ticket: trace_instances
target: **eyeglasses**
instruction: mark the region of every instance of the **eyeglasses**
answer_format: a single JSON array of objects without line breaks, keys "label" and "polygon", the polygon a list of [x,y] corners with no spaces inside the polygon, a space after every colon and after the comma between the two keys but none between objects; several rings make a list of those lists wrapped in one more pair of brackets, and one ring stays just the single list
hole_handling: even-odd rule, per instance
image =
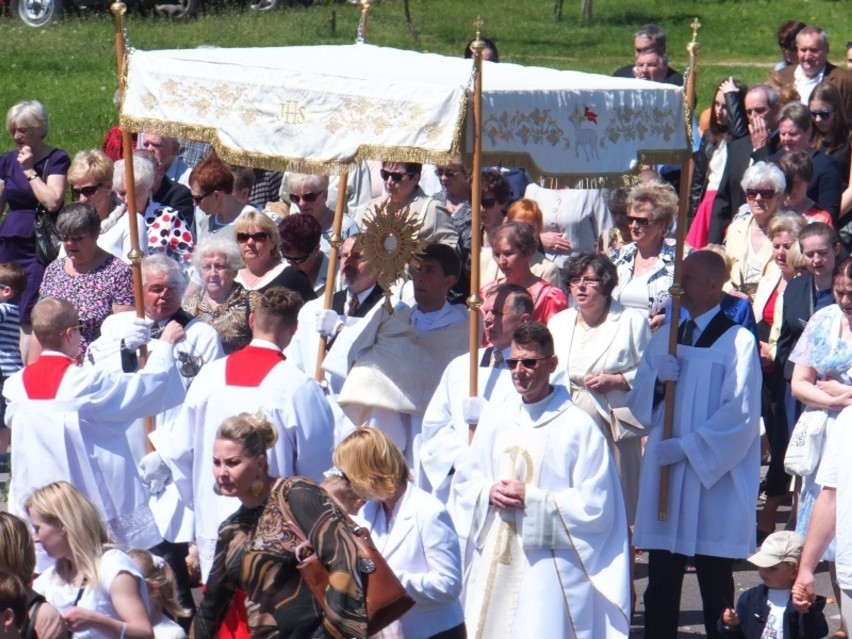
[{"label": "eyeglasses", "polygon": [[202,201],[212,194],[212,193],[216,191],[211,191],[201,195],[196,196],[198,195],[191,194],[191,197],[196,206],[200,205]]},{"label": "eyeglasses", "polygon": [[291,193],[290,196],[291,201],[298,203],[299,201],[303,201],[308,203],[312,203],[316,201],[321,192],[312,192],[300,195]]},{"label": "eyeglasses", "polygon": [[463,172],[460,170],[446,169],[438,168],[435,171],[436,177],[442,177],[452,178]]},{"label": "eyeglasses", "polygon": [[84,325],[81,323],[68,327],[59,333],[60,336],[64,335],[67,332],[72,332],[75,330],[81,331]]},{"label": "eyeglasses", "polygon": [[600,278],[592,277],[584,277],[577,277],[569,279],[569,284],[571,287],[586,286],[598,286],[601,282]]},{"label": "eyeglasses", "polygon": [[75,198],[79,198],[80,196],[91,197],[99,190],[105,185],[101,184],[98,184],[89,186],[77,188],[72,187],[72,192]]},{"label": "eyeglasses", "polygon": [[405,177],[411,178],[414,174],[410,172],[391,172],[383,169],[379,172],[383,181],[387,181],[389,179],[396,183],[400,182]]},{"label": "eyeglasses", "polygon": [[827,120],[833,115],[834,111],[833,109],[825,109],[827,110],[810,111],[811,117],[817,120]]},{"label": "eyeglasses", "polygon": [[255,233],[236,233],[236,239],[238,243],[247,243],[250,239],[256,242],[263,242],[270,238],[268,232],[257,232]]},{"label": "eyeglasses", "polygon": [[78,243],[88,236],[82,233],[81,235],[59,235],[60,241],[64,243]]},{"label": "eyeglasses", "polygon": [[487,209],[492,208],[497,202],[496,198],[492,197],[482,197],[480,201],[481,207]]},{"label": "eyeglasses", "polygon": [[747,199],[752,200],[756,199],[759,195],[763,199],[771,199],[776,196],[776,192],[772,190],[760,189],[746,189],[746,195]]},{"label": "eyeglasses", "polygon": [[504,360],[510,370],[514,370],[519,363],[526,369],[532,369],[536,367],[539,361],[548,360],[553,356],[543,356],[545,357],[531,358],[508,358]]},{"label": "eyeglasses", "polygon": [[648,226],[652,220],[650,218],[646,218],[631,216],[627,215],[626,218],[628,222],[628,225],[632,224],[636,224],[640,226]]}]

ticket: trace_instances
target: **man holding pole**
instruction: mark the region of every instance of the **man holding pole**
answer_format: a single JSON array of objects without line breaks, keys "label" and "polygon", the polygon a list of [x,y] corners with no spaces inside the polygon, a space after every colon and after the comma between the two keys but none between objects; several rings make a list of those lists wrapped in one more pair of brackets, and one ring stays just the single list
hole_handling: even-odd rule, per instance
[{"label": "man holding pole", "polygon": [[[640,492],[633,545],[649,551],[649,584],[644,596],[646,639],[677,639],[682,580],[687,559],[693,557],[702,597],[707,638],[719,638],[716,623],[724,609],[734,602],[733,561],[749,554],[755,547],[754,501],[758,491],[759,469],[760,365],[752,334],[726,317],[717,305],[727,274],[722,258],[711,251],[698,251],[685,258],[683,265],[683,304],[692,319],[682,322],[678,330],[677,356],[668,354],[669,332],[661,329],[653,337],[640,364],[629,400],[634,415],[650,430],[640,482]],[[676,381],[672,437],[663,440],[663,383]],[[667,472],[669,489],[660,490]]]}]

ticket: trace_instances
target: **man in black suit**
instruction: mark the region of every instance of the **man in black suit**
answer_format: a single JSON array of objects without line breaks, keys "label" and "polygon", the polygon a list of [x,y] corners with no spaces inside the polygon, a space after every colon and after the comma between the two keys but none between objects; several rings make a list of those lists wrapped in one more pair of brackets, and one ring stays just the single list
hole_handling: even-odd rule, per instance
[{"label": "man in black suit", "polygon": [[[683,75],[668,67],[666,36],[665,31],[657,25],[649,24],[640,28],[634,35],[634,51],[636,58],[634,64],[626,65],[618,69],[613,73],[614,77],[636,78],[640,77],[683,87]],[[654,69],[650,75],[639,69],[640,58],[643,63],[642,68],[648,71],[651,60],[649,54],[656,54],[657,62],[653,63]]]},{"label": "man in black suit", "polygon": [[749,123],[749,135],[729,142],[726,163],[713,206],[708,234],[708,243],[722,244],[727,227],[739,208],[746,202],[745,195],[740,184],[745,171],[752,163],[765,160],[779,149],[778,120],[780,109],[780,95],[771,85],[759,84],[752,87],[745,96],[745,108]]}]

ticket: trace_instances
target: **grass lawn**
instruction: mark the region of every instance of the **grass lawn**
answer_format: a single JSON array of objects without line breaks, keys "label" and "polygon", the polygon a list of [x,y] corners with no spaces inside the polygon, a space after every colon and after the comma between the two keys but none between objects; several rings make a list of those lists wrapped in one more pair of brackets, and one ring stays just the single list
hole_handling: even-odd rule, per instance
[{"label": "grass lawn", "polygon": [[[595,0],[593,22],[584,25],[579,19],[579,0],[566,0],[561,21],[553,20],[554,0],[410,0],[411,14],[418,33],[416,40],[405,25],[402,0],[383,0],[372,13],[368,38],[374,44],[459,55],[473,34],[472,22],[478,13],[484,21],[483,33],[497,42],[504,61],[607,74],[632,60],[632,32],[643,23],[656,22],[668,30],[670,65],[683,70],[686,59],[685,46],[692,34],[689,25],[695,16],[701,20],[698,89],[701,109],[709,105],[715,83],[731,73],[748,84],[763,80],[780,56],[773,32],[781,22],[792,18],[826,27],[835,46],[830,58],[840,64],[845,58],[845,42],[852,39],[852,15],[846,2],[826,0],[619,0]],[[112,99],[116,84],[112,18],[106,11],[88,11],[79,17],[70,17],[40,30],[25,27],[15,18],[0,18],[0,80],[2,113],[18,100],[36,98],[45,103],[51,118],[50,143],[70,151],[100,146],[103,134],[116,120]],[[247,9],[248,2],[223,4],[224,0],[210,0],[198,18],[179,22],[129,14],[128,27],[131,45],[144,49],[196,47],[203,44],[222,46],[273,46],[353,42],[359,9],[349,4],[320,2],[310,9],[299,8],[257,13]],[[0,150],[13,147],[6,136]]]}]

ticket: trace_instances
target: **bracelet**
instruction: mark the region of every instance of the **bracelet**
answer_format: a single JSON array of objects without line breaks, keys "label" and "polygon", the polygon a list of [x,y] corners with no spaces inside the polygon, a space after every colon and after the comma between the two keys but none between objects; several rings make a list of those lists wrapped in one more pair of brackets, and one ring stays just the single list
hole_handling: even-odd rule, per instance
[{"label": "bracelet", "polygon": [[38,178],[39,177],[37,173],[31,176],[25,176],[27,180],[28,181],[30,182]]},{"label": "bracelet", "polygon": [[119,639],[125,639],[126,631],[126,623],[122,621],[121,626],[121,630]]}]

